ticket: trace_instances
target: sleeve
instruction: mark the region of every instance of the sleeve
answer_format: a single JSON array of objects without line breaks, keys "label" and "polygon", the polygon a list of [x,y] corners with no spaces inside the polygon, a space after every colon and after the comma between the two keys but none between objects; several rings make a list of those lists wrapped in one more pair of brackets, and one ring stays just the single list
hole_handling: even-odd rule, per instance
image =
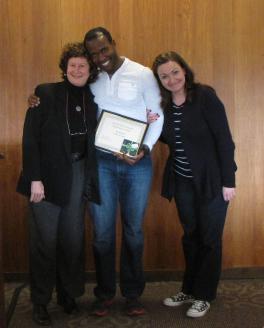
[{"label": "sleeve", "polygon": [[224,106],[223,104],[217,96],[214,90],[210,88],[206,89],[204,103],[203,111],[205,119],[213,136],[217,149],[217,153],[219,157],[222,180],[223,186],[228,187],[235,187],[235,172],[237,168],[236,164],[234,160],[234,155],[235,145],[233,141],[228,122]]},{"label": "sleeve", "polygon": [[143,75],[143,95],[146,106],[146,109],[150,109],[154,112],[160,115],[159,119],[154,122],[150,124],[143,143],[147,145],[149,148],[151,150],[157,141],[161,133],[164,119],[163,112],[160,105],[161,100],[159,88],[156,80],[152,72],[149,68],[144,68]]},{"label": "sleeve", "polygon": [[35,95],[40,98],[40,105],[35,108],[29,108],[27,111],[24,124],[23,133],[22,145],[23,159],[23,174],[28,181],[37,181],[41,180],[40,157],[40,147],[41,127],[41,123],[43,114],[44,100],[42,96],[41,88],[39,85],[35,90]]}]

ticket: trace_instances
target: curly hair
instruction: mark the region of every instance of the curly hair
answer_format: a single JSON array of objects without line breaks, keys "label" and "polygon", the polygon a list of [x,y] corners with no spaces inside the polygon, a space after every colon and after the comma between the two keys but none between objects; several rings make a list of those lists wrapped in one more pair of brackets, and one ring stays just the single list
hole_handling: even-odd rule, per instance
[{"label": "curly hair", "polygon": [[193,90],[196,84],[194,81],[195,77],[193,72],[192,70],[182,57],[177,53],[173,51],[163,53],[157,56],[154,61],[152,67],[153,72],[158,82],[161,94],[161,106],[164,110],[170,103],[172,98],[171,92],[165,88],[163,86],[159,78],[157,71],[159,66],[166,63],[170,61],[176,62],[185,72],[185,78],[186,82],[185,83],[186,97],[188,101],[192,101]]},{"label": "curly hair", "polygon": [[90,74],[88,79],[88,83],[91,83],[95,81],[98,75],[98,70],[97,68],[90,59],[88,54],[85,48],[84,47],[83,43],[79,42],[75,42],[77,43],[69,43],[64,46],[62,50],[62,52],[59,63],[59,66],[62,72],[62,77],[65,81],[66,79],[66,75],[68,62],[70,58],[77,57],[82,57],[86,58],[90,68]]}]

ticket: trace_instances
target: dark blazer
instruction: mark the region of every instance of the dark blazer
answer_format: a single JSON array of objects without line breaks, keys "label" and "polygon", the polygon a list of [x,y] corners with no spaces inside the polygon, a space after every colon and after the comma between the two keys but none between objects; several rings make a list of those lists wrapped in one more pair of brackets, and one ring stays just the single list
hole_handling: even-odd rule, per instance
[{"label": "dark blazer", "polygon": [[[45,195],[45,199],[60,206],[67,204],[70,193],[72,181],[71,140],[68,129],[66,118],[66,96],[67,88],[65,82],[45,84],[37,86],[35,93],[40,99],[40,105],[36,108],[29,108],[26,114],[23,135],[23,169],[17,187],[17,191],[25,195],[30,196],[31,181],[42,181],[44,185]],[[93,100],[93,96],[88,86],[85,93],[87,133],[87,147],[85,188],[84,197],[88,200],[99,203],[98,179],[96,158],[95,154],[94,139],[96,124],[97,106]]]},{"label": "dark blazer", "polygon": [[[234,152],[235,146],[230,131],[224,107],[213,89],[209,87],[197,84],[193,91],[192,101],[187,101],[184,110],[181,131],[185,151],[191,166],[195,186],[198,193],[202,199],[211,199],[219,193],[223,186],[228,187],[235,187],[235,172],[237,168],[234,159]],[[174,184],[175,182],[173,170],[173,148],[175,140],[174,138],[173,121],[174,117],[170,106],[164,110],[164,122],[161,140],[169,145],[170,153],[166,165],[163,178],[162,195],[170,200],[174,195]]]}]

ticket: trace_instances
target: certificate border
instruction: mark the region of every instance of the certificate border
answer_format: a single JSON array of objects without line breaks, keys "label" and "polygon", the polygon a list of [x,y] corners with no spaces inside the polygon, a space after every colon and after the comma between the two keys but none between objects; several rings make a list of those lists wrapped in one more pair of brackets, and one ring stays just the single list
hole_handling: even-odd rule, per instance
[{"label": "certificate border", "polygon": [[[139,151],[141,147],[145,136],[149,126],[149,123],[136,119],[131,117],[114,112],[107,110],[103,109],[99,117],[98,122],[96,128],[96,132],[101,122],[104,113],[108,113],[112,114],[116,116],[122,117],[130,120],[133,121],[141,123],[146,126],[140,143],[139,146]],[[110,153],[114,153],[114,151],[111,151],[110,149],[98,146],[95,145],[96,149],[102,150],[107,152]],[[126,155],[127,156],[133,158],[136,156]],[[115,152],[117,153],[123,154],[123,153],[119,151]],[[136,157],[138,154],[137,152],[137,154]]]}]

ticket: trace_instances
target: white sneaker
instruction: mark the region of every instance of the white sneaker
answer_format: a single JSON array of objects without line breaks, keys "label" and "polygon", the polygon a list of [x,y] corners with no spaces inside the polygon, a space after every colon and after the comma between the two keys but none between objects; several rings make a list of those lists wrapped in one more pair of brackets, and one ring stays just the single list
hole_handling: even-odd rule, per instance
[{"label": "white sneaker", "polygon": [[163,300],[163,303],[164,305],[172,307],[179,306],[185,303],[192,303],[194,300],[193,296],[191,295],[184,294],[183,292],[179,292],[174,296],[172,296]]},{"label": "white sneaker", "polygon": [[192,305],[188,310],[186,314],[189,318],[190,317],[196,318],[204,316],[210,308],[210,303],[206,301],[199,300],[195,300]]}]

